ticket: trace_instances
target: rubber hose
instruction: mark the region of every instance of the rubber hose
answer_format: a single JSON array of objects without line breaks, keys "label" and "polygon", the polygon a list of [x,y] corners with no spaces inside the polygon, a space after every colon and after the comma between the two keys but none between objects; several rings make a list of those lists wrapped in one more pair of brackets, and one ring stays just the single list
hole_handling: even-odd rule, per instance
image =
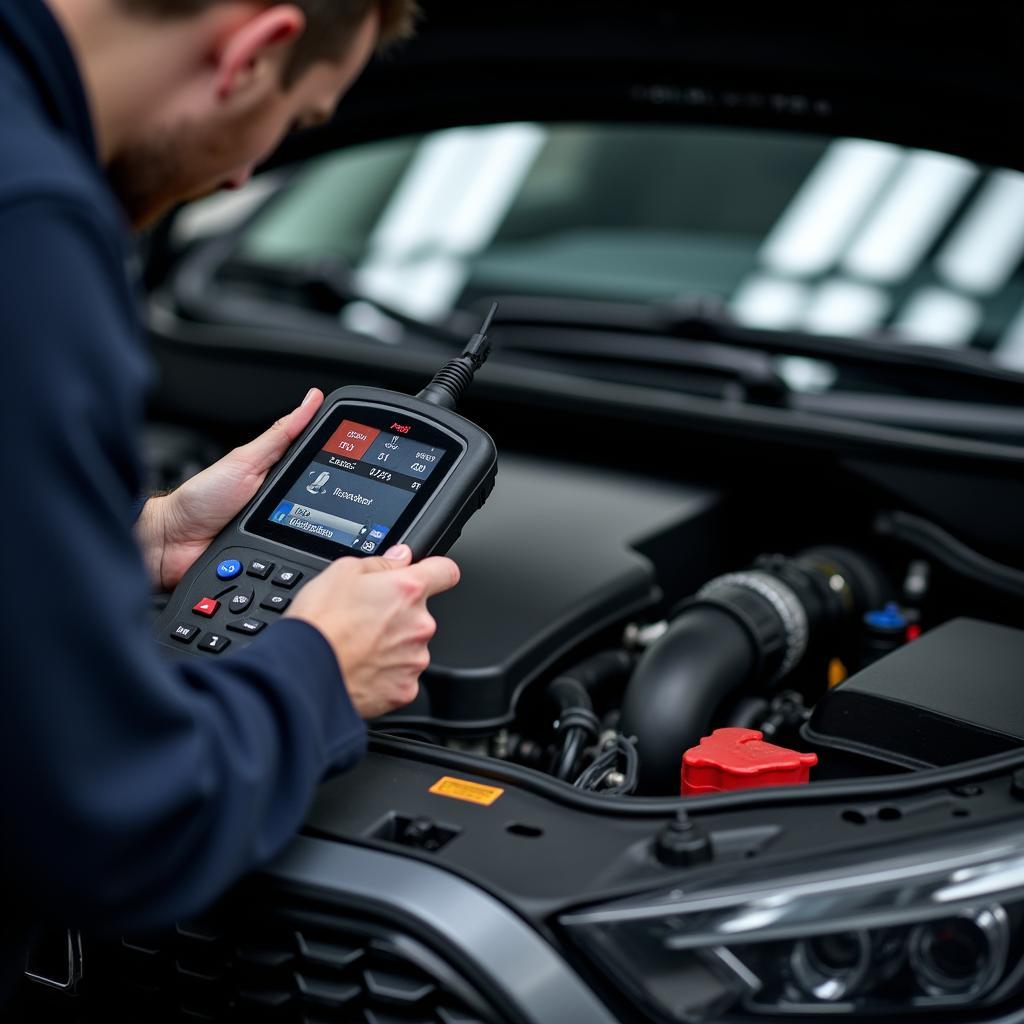
[{"label": "rubber hose", "polygon": [[[563,722],[567,712],[573,712],[579,717],[593,716],[592,703],[589,695],[580,681],[567,675],[555,679],[549,686],[547,692],[549,698],[558,708],[559,720]],[[593,728],[589,729],[584,726],[563,726],[562,741],[553,766],[553,774],[558,778],[567,780],[573,776],[576,764],[588,739],[593,739],[596,734],[596,718]]]},{"label": "rubber hose", "polygon": [[[555,759],[553,773],[557,778],[568,779],[575,777],[575,767],[587,743],[597,737],[598,724],[588,690],[614,676],[627,672],[632,665],[632,657],[625,651],[614,649],[593,655],[558,677],[548,686],[547,697],[556,706],[564,729],[561,745]],[[571,716],[568,720],[579,719],[580,725],[565,725],[567,712]]]},{"label": "rubber hose", "polygon": [[924,518],[907,513],[895,511],[878,515],[875,522],[875,529],[878,534],[902,541],[934,559],[954,573],[1012,597],[1024,597],[1024,571],[995,561],[974,550],[945,530]]},{"label": "rubber hose", "polygon": [[678,794],[681,755],[707,733],[715,710],[732,693],[751,677],[757,663],[752,639],[737,619],[719,607],[700,605],[684,611],[671,625],[666,633],[644,653],[625,691],[620,729],[624,736],[636,736],[640,767],[639,792],[647,795]]},{"label": "rubber hose", "polygon": [[570,728],[565,731],[562,745],[556,757],[556,762],[552,772],[556,778],[568,781],[575,777],[577,763],[584,750],[588,737],[586,731],[580,728]]}]

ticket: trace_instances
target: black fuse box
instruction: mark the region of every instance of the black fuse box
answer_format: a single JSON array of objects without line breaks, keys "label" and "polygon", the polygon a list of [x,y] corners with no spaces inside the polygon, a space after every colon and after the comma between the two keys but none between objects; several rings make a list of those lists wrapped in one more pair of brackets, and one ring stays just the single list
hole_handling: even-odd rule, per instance
[{"label": "black fuse box", "polygon": [[820,700],[804,731],[806,739],[816,746],[841,749],[904,767],[928,767],[954,764],[1024,746],[1024,631],[970,618],[958,618],[936,628],[850,677]]}]

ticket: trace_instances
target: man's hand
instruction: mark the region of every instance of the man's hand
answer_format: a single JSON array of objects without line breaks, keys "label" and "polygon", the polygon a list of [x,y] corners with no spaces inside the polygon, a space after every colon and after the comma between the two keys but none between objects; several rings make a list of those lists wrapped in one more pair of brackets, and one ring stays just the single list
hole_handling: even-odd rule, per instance
[{"label": "man's hand", "polygon": [[298,592],[285,616],[305,620],[320,630],[334,649],[352,702],[361,718],[370,719],[407,704],[417,696],[419,677],[429,663],[428,643],[437,627],[426,607],[427,598],[455,586],[460,576],[457,565],[446,557],[430,557],[412,566],[410,548],[399,544],[378,558],[342,557],[309,582]]},{"label": "man's hand", "polygon": [[154,585],[164,592],[173,589],[190,566],[203,552],[219,532],[252,498],[269,471],[306,427],[324,400],[323,393],[314,387],[308,392],[300,406],[276,422],[265,432],[250,442],[233,450],[211,466],[191,478],[170,494],[149,499],[140,514],[135,531]]}]

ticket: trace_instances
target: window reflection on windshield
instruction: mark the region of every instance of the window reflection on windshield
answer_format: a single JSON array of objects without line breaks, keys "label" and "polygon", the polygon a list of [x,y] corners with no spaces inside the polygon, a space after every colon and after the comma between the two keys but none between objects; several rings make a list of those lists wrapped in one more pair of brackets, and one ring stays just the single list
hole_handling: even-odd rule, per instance
[{"label": "window reflection on windshield", "polygon": [[[278,265],[327,257],[352,267],[356,291],[420,319],[439,319],[453,308],[495,293],[661,302],[696,295],[715,295],[749,326],[855,337],[877,336],[949,347],[990,349],[1003,365],[1024,370],[1024,174],[980,167],[961,158],[877,142],[698,127],[548,125],[519,123],[457,129],[356,147],[309,163],[249,225],[240,242],[244,257]],[[359,308],[347,307],[341,317],[359,317]]]}]

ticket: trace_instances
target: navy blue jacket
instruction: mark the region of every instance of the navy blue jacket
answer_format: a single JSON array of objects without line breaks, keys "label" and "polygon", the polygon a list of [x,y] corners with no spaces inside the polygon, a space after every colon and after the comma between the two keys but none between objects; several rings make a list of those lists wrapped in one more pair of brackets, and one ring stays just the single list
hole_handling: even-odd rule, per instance
[{"label": "navy blue jacket", "polygon": [[199,910],[239,875],[275,854],[300,825],[318,780],[329,770],[351,766],[365,750],[365,728],[349,702],[332,649],[316,628],[296,620],[281,620],[240,654],[170,666],[158,654],[148,621],[149,583],[132,535],[132,501],[143,486],[138,447],[149,368],[134,290],[125,269],[131,245],[124,218],[99,169],[86,98],[70,48],[42,0],[4,0],[0,5],[0,321],[4,518],[0,734],[0,958],[10,977],[18,967],[17,946],[33,923],[66,922],[108,929],[160,927]]}]

